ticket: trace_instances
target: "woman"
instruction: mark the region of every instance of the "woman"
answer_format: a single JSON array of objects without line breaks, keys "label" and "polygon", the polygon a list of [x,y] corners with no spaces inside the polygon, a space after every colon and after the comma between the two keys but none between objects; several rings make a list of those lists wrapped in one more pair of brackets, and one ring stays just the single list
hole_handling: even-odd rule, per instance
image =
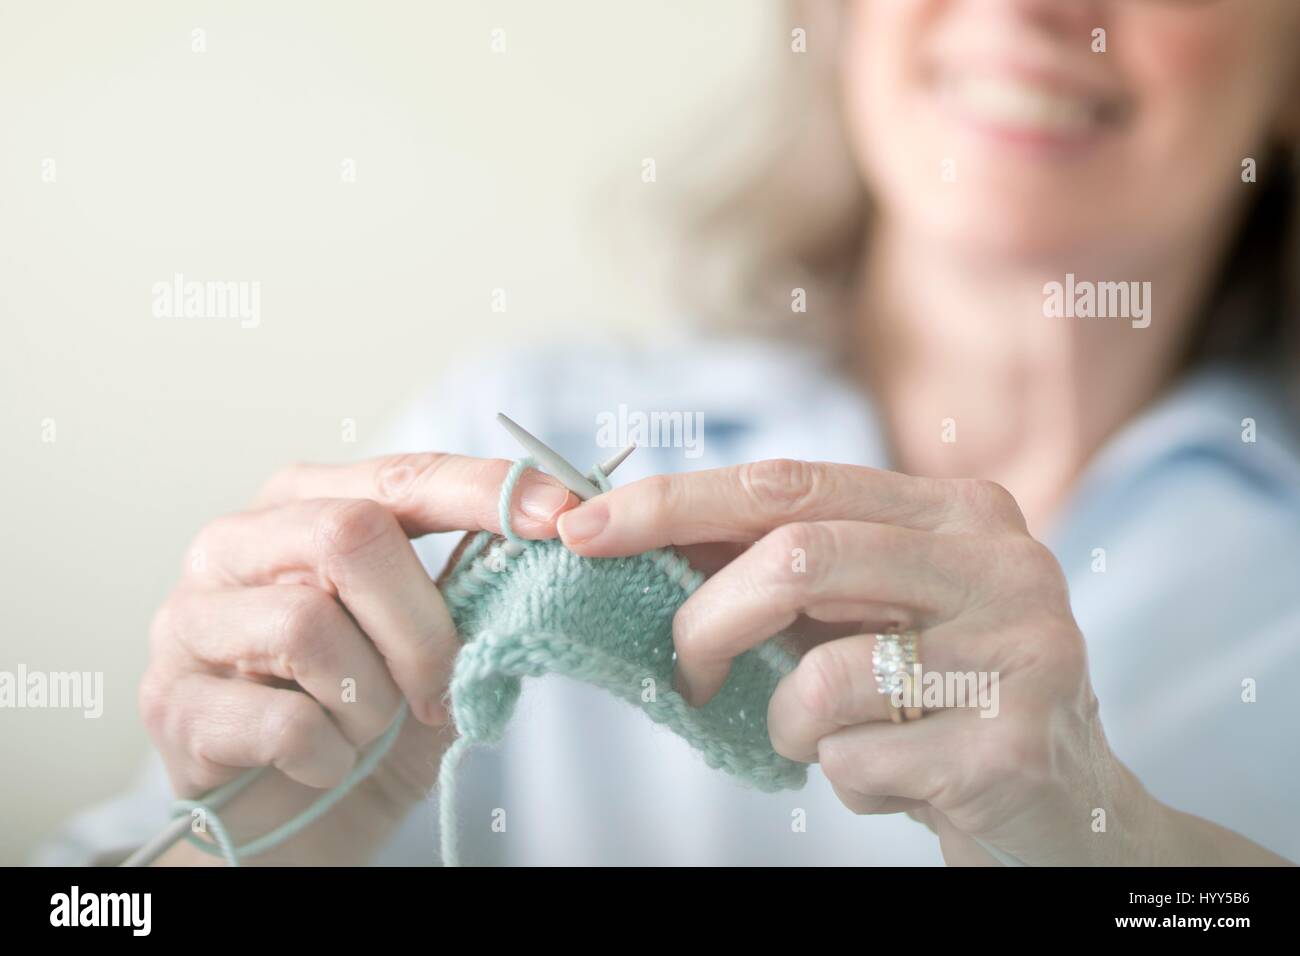
[{"label": "woman", "polygon": [[[143,839],[165,820],[171,791],[194,796],[256,765],[277,768],[224,816],[239,842],[280,824],[341,778],[407,699],[414,715],[378,772],[317,824],[261,859],[267,862],[431,862],[435,835],[424,799],[453,734],[442,699],[458,639],[432,581],[454,541],[411,537],[497,526],[496,503],[510,441],[488,432],[483,409],[506,408],[573,459],[591,458],[592,421],[619,406],[700,414],[706,426],[701,458],[668,447],[638,450],[612,492],[583,505],[544,475],[526,475],[512,522],[528,538],[558,535],[578,553],[611,557],[677,543],[714,574],[676,616],[677,688],[697,706],[718,690],[733,656],[791,625],[807,651],[771,701],[768,726],[778,752],[819,765],[805,791],[768,796],[740,789],[631,709],[594,690],[558,679],[531,683],[504,748],[472,754],[461,778],[462,857],[472,862],[739,862],[1126,864],[1274,863],[1300,857],[1296,682],[1300,680],[1300,460],[1287,333],[1291,194],[1300,9],[1290,0],[1200,2],[1011,0],[866,0],[796,10],[792,70],[823,89],[803,103],[790,152],[696,231],[714,249],[743,249],[741,276],[802,347],[718,340],[640,351],[559,349],[469,371],[416,410],[394,446],[423,452],[348,465],[291,467],[270,482],[247,512],[218,519],[199,534],[179,586],[157,615],[140,701],[163,764],[129,797],[78,820],[46,858],[100,854]],[[956,706],[901,717],[875,688],[870,631],[915,630],[925,670],[997,676],[996,717]],[[1097,291],[1092,308],[1052,308],[1052,286]],[[181,844],[164,861],[196,864],[213,859]],[[353,705],[337,703],[341,680],[370,690]]]}]

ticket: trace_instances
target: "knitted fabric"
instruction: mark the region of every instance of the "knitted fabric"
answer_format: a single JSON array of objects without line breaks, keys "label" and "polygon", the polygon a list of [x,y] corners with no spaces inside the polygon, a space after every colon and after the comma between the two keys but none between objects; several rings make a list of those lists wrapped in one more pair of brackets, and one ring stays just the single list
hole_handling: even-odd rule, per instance
[{"label": "knitted fabric", "polygon": [[773,640],[736,658],[724,687],[702,707],[694,708],[672,689],[674,613],[704,580],[675,550],[662,549],[627,558],[603,559],[577,556],[557,540],[524,541],[513,534],[508,521],[513,487],[530,460],[524,459],[513,467],[501,491],[502,539],[480,532],[457,563],[441,589],[465,645],[457,657],[450,686],[451,711],[460,737],[446,755],[439,777],[444,862],[454,866],[453,768],[465,747],[499,741],[521,692],[522,678],[558,673],[601,687],[663,724],[700,752],[705,762],[765,792],[799,787],[806,781],[806,767],[773,751],[766,723],[768,702],[780,678],[794,666],[794,658]]},{"label": "knitted fabric", "polygon": [[[674,657],[671,622],[676,611],[704,579],[672,548],[605,560],[574,555],[559,540],[527,541],[514,534],[509,519],[514,487],[532,459],[516,461],[502,487],[499,508],[503,536],[482,532],[469,541],[440,587],[464,644],[456,659],[449,689],[449,705],[459,736],[443,757],[438,781],[443,863],[456,866],[455,770],[468,747],[500,741],[520,696],[523,678],[558,673],[601,687],[670,729],[701,754],[705,762],[765,792],[802,787],[806,779],[806,766],[778,755],[771,746],[766,721],[768,703],[778,681],[795,666],[795,658],[774,639],[736,658],[724,687],[707,704],[695,709],[671,688]],[[396,737],[407,711],[404,707],[382,740],[370,749],[349,779],[280,829],[238,849],[229,842],[214,809],[201,800],[177,804],[182,810],[204,807],[220,849],[192,840],[210,852],[221,852],[232,865],[293,835],[320,816],[376,765]],[[605,490],[609,482],[597,471],[591,477]]]}]

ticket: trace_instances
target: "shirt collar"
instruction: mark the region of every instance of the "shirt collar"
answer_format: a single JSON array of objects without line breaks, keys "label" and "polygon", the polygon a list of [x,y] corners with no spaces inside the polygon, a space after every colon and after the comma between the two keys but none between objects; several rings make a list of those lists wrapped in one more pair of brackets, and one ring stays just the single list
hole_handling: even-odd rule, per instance
[{"label": "shirt collar", "polygon": [[1236,364],[1214,364],[1192,372],[1162,398],[1117,433],[1096,454],[1076,484],[1069,510],[1075,517],[1103,503],[1116,487],[1125,487],[1182,456],[1212,456],[1269,493],[1294,499],[1300,505],[1300,435],[1297,431],[1297,418],[1282,375],[1272,371]]}]

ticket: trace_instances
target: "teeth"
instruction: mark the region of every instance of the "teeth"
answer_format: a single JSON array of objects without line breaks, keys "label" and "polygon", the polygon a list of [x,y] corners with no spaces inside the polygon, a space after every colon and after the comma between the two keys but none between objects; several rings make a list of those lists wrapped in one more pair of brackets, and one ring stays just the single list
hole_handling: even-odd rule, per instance
[{"label": "teeth", "polygon": [[1077,132],[1087,129],[1099,120],[1100,110],[1096,102],[1014,79],[983,76],[967,76],[949,80],[945,85],[948,97],[967,113],[978,120],[1056,132]]}]

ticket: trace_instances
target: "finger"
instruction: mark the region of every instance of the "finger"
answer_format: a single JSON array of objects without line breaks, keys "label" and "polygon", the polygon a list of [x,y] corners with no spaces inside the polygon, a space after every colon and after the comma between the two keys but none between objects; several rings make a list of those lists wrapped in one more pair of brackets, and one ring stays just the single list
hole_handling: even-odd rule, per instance
[{"label": "finger", "polygon": [[863,798],[896,797],[930,803],[944,790],[948,775],[963,766],[963,750],[968,744],[966,729],[971,723],[956,712],[944,711],[904,723],[876,722],[856,724],[822,737],[818,744],[818,762],[824,775],[837,788]]},{"label": "finger", "polygon": [[[859,634],[819,645],[802,656],[795,669],[781,679],[768,705],[768,729],[775,751],[788,758],[808,763],[817,760],[819,740],[844,728],[872,721],[890,722],[895,705],[889,695],[879,693],[874,673],[873,657],[877,643],[875,634]],[[979,674],[964,669],[970,662],[963,644],[969,644],[969,638],[962,639],[951,631],[938,630],[924,634],[919,645],[924,674],[961,675],[963,682],[948,681],[954,688],[961,686],[961,700],[943,700],[944,705],[977,707],[981,704]],[[986,689],[983,701],[989,700]]]},{"label": "finger", "polygon": [[801,612],[825,622],[876,621],[883,631],[886,625],[927,626],[954,618],[980,596],[975,590],[981,556],[977,542],[963,536],[931,534],[893,526],[849,521],[783,524],[706,581],[679,609],[673,622],[680,690],[697,707],[713,696],[726,680],[731,660],[789,626]]},{"label": "finger", "polygon": [[335,598],[316,588],[296,584],[216,591],[182,591],[161,608],[154,626],[155,649],[178,670],[213,673],[218,676],[269,677],[296,683],[330,713],[350,743],[360,747],[379,737],[387,729],[403,698],[377,649]]},{"label": "finger", "polygon": [[145,718],[165,758],[175,790],[182,795],[201,794],[232,778],[238,768],[272,766],[297,782],[322,790],[341,783],[356,762],[356,751],[322,708],[304,693],[202,674],[179,678],[167,688],[141,693],[145,701]]},{"label": "finger", "polygon": [[873,635],[857,635],[818,646],[802,657],[794,670],[781,679],[769,703],[768,728],[774,750],[787,758],[810,763],[817,759],[817,743],[824,737],[842,728],[869,721],[889,720],[890,699],[878,692],[872,668],[872,656],[876,643]]},{"label": "finger", "polygon": [[903,812],[911,814],[925,807],[924,803],[906,798],[887,796],[864,796],[832,785],[832,790],[843,805],[856,814],[867,815],[893,814]]},{"label": "finger", "polygon": [[[457,530],[489,530],[500,533],[498,510],[500,488],[512,463],[503,459],[486,459],[431,452],[383,457],[340,465],[296,464],[272,478],[255,500],[254,507],[267,508],[307,499],[326,498],[357,498],[375,500],[393,513],[408,536]],[[554,537],[556,517],[579,500],[558,481],[532,468],[522,474],[514,492],[511,523],[516,534],[529,539]]]},{"label": "finger", "polygon": [[713,541],[750,542],[784,523],[839,519],[869,521],[929,531],[966,531],[996,527],[1025,529],[1023,519],[1012,497],[993,482],[928,480],[865,467],[829,463],[771,460],[727,468],[672,475],[659,475],[617,488],[562,514],[558,529],[566,545],[582,555],[607,557],[634,554],[665,545]]},{"label": "finger", "polygon": [[278,584],[307,584],[338,597],[364,633],[374,642],[418,719],[434,727],[446,720],[443,698],[458,643],[453,622],[439,592],[392,513],[378,503],[365,499],[301,501],[262,511],[229,515],[209,525],[200,538],[208,561],[200,581],[198,587],[254,587]]}]

